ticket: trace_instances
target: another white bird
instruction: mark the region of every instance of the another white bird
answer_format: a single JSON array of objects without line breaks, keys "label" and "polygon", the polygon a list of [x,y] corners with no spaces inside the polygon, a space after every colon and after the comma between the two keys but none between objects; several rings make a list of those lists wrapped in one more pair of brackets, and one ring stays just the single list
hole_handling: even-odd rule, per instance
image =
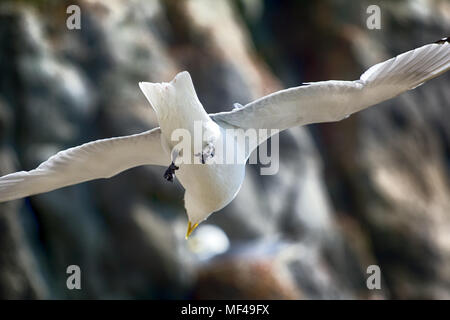
[{"label": "another white bird", "polygon": [[[99,178],[109,178],[127,169],[142,165],[152,165],[169,166],[164,176],[171,182],[175,173],[185,190],[185,206],[189,221],[186,237],[212,213],[219,210],[232,201],[240,189],[245,173],[245,163],[219,164],[210,161],[222,152],[214,147],[225,140],[225,130],[232,128],[276,129],[283,130],[293,127],[313,123],[339,121],[351,114],[412,89],[450,69],[450,50],[449,37],[435,43],[426,45],[375,65],[362,74],[358,81],[326,81],[312,83],[276,92],[243,106],[239,105],[231,111],[212,114],[207,114],[197,97],[189,72],[180,72],[170,83],[139,83],[140,87],[156,113],[160,127],[139,134],[95,141],[59,152],[33,170],[13,173],[0,178],[0,202],[16,199]],[[200,123],[204,134],[201,140],[202,152],[182,155],[194,158],[201,157],[201,163],[194,164],[176,163],[180,155],[172,136],[177,129],[184,129],[194,135],[194,123]],[[245,161],[255,146],[245,149]],[[247,148],[235,141],[239,150]]]}]

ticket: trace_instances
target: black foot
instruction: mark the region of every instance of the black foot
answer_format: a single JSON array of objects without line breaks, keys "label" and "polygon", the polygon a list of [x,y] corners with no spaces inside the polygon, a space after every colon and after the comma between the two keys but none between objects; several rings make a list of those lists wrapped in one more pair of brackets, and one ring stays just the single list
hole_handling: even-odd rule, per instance
[{"label": "black foot", "polygon": [[179,169],[179,167],[178,167],[172,162],[171,164],[165,172],[164,174],[164,178],[168,181],[173,182],[174,177],[175,173],[175,171]]},{"label": "black foot", "polygon": [[200,157],[201,163],[204,164],[205,164],[207,159],[212,158],[214,157],[215,153],[215,148],[213,144],[212,143],[208,143],[208,145],[204,148],[202,152],[194,155]]}]

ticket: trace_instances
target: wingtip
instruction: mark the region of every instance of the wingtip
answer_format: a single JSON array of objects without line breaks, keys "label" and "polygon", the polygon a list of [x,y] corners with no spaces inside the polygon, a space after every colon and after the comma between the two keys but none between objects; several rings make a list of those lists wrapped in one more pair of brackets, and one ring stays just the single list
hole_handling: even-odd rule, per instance
[{"label": "wingtip", "polygon": [[437,44],[441,44],[450,43],[450,37],[446,37],[444,38],[443,38],[435,42]]}]

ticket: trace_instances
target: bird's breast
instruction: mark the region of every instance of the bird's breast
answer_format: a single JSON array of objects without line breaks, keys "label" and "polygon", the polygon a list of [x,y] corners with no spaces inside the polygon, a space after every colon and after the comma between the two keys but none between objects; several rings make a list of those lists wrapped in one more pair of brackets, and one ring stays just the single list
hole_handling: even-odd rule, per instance
[{"label": "bird's breast", "polygon": [[205,211],[213,212],[221,209],[234,199],[242,184],[245,174],[245,164],[235,164],[231,165],[223,164],[192,164],[190,165],[182,165],[177,173],[177,177],[187,192],[201,201]]}]

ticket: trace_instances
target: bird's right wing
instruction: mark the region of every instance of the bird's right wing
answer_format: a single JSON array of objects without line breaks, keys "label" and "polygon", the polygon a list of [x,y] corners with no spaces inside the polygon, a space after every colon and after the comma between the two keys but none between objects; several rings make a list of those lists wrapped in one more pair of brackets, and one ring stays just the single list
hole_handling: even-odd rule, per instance
[{"label": "bird's right wing", "polygon": [[360,110],[394,97],[423,83],[445,72],[450,69],[450,50],[449,37],[434,43],[401,54],[396,57],[372,66],[356,81],[334,81],[336,80],[309,83],[305,85],[276,92],[228,112],[223,112],[209,115],[215,122],[223,122],[238,128],[251,129],[276,129],[283,130],[291,127],[313,123],[338,121]]},{"label": "bird's right wing", "polygon": [[62,151],[51,157],[33,170],[13,173],[0,177],[0,202],[16,199],[48,191],[86,181],[101,178],[108,178],[130,168],[142,165],[159,165],[164,166],[170,163],[170,158],[162,148],[160,138],[161,132],[158,127],[149,131],[134,135],[98,140]]}]

